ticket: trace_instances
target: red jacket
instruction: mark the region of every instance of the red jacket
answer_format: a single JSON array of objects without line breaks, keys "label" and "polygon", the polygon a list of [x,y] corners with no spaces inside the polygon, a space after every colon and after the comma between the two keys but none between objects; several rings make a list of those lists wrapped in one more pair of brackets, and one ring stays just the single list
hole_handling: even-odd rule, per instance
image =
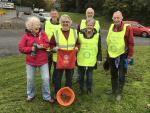
[{"label": "red jacket", "polygon": [[[49,45],[49,44],[47,36],[45,33],[45,32],[40,31],[38,35],[37,36],[33,36],[31,33],[27,32],[24,34],[20,42],[19,43],[19,51],[24,54],[26,54],[26,64],[32,65],[34,66],[38,66],[42,65],[46,63],[48,63],[48,58],[46,50],[47,47],[48,49]],[[37,51],[37,55],[35,56],[31,56],[32,48],[33,43],[42,44],[43,44],[43,45],[45,49],[38,49]]]}]

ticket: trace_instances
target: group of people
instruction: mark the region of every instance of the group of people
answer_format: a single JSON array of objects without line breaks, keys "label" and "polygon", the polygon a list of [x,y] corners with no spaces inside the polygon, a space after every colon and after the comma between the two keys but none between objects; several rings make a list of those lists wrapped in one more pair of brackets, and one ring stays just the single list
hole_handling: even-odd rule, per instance
[{"label": "group of people", "polygon": [[[59,50],[68,51],[75,51],[76,53],[74,56],[76,60],[69,61],[72,63],[76,63],[77,71],[78,75],[79,89],[79,93],[81,96],[84,92],[85,77],[86,75],[86,87],[88,95],[92,95],[93,90],[92,86],[93,78],[93,72],[102,61],[101,41],[100,30],[100,24],[98,20],[94,19],[94,10],[91,8],[87,8],[86,13],[86,19],[81,20],[80,25],[76,26],[72,26],[72,20],[69,15],[64,14],[59,17],[58,13],[56,9],[52,9],[50,13],[51,18],[45,22],[44,30],[41,29],[41,25],[40,20],[36,17],[29,17],[25,24],[26,28],[25,33],[19,43],[19,51],[24,54],[26,54],[26,62],[27,84],[27,101],[31,101],[35,97],[34,90],[34,85],[35,71],[38,66],[40,70],[42,81],[42,88],[43,100],[53,103],[57,93],[61,87],[61,82],[64,70],[65,72],[65,78],[66,76],[65,86],[72,88],[72,80],[74,73],[75,66],[66,68],[58,68],[58,57],[60,53]],[[125,81],[125,76],[127,69],[125,65],[126,62],[130,62],[133,56],[133,49],[134,43],[133,36],[133,32],[131,28],[122,22],[123,17],[121,11],[115,11],[112,17],[113,23],[110,27],[106,40],[107,46],[107,55],[106,62],[109,64],[107,65],[110,69],[112,88],[112,94],[115,95],[116,100],[121,100],[121,95]],[[50,90],[50,80],[49,82],[51,71],[53,69],[52,77],[52,81],[54,88],[54,94],[52,98]],[[64,56],[64,58],[68,59],[68,56]]]}]

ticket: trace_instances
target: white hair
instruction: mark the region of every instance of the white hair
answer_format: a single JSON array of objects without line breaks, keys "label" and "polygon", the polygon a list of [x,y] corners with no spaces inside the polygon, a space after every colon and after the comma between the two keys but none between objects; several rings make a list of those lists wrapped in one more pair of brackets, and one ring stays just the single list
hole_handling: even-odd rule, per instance
[{"label": "white hair", "polygon": [[92,12],[94,17],[94,9],[92,8],[87,8],[86,11],[86,15],[87,13],[88,12]]},{"label": "white hair", "polygon": [[28,17],[26,22],[25,23],[26,29],[30,30],[30,31],[37,27],[39,27],[40,29],[41,23],[38,17],[32,16],[33,17]]},{"label": "white hair", "polygon": [[69,20],[70,22],[70,26],[72,23],[72,21],[69,15],[63,14],[65,15],[61,15],[59,23],[60,22],[61,24],[63,20],[64,21]]},{"label": "white hair", "polygon": [[116,14],[120,15],[123,20],[122,12],[118,10],[119,11],[114,12],[113,15],[112,20],[114,16]]},{"label": "white hair", "polygon": [[91,23],[95,25],[95,19],[91,18],[87,18],[86,20],[86,24]]}]

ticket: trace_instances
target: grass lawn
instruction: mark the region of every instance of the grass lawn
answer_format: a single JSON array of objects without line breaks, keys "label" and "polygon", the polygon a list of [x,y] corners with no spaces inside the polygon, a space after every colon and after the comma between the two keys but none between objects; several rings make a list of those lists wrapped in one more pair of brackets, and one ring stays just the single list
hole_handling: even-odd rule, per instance
[{"label": "grass lawn", "polygon": [[[116,102],[111,95],[104,94],[111,87],[110,83],[110,79],[109,72],[105,72],[100,64],[98,68],[94,73],[93,79],[94,83],[94,88],[93,86],[94,91],[93,96],[89,96],[85,93],[82,97],[78,95],[78,84],[74,83],[73,86],[76,96],[75,102],[69,107],[62,107],[56,103],[52,106],[42,100],[41,89],[41,78],[37,69],[37,74],[35,78],[35,93],[36,99],[29,103],[25,101],[26,95],[26,77],[24,59],[24,55],[19,55],[4,57],[0,57],[0,113],[52,113],[52,107],[55,113],[150,113],[150,109],[146,108],[146,106],[150,101],[150,51],[149,53],[150,47],[148,46],[136,46],[135,49],[135,58],[134,56],[135,64],[129,67],[128,75],[126,76],[127,80],[124,91],[123,99],[119,102]],[[75,76],[73,80],[75,82]]]}]

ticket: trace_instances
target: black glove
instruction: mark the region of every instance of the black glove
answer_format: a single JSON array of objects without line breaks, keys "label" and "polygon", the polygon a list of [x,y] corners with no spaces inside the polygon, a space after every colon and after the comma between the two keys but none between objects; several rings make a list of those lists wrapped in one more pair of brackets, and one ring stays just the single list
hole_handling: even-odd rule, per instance
[{"label": "black glove", "polygon": [[109,70],[109,60],[106,60],[103,65],[104,70],[107,71]]},{"label": "black glove", "polygon": [[38,47],[37,49],[37,43],[34,42],[33,45],[34,49],[31,53],[32,56],[36,56],[37,52]]}]

